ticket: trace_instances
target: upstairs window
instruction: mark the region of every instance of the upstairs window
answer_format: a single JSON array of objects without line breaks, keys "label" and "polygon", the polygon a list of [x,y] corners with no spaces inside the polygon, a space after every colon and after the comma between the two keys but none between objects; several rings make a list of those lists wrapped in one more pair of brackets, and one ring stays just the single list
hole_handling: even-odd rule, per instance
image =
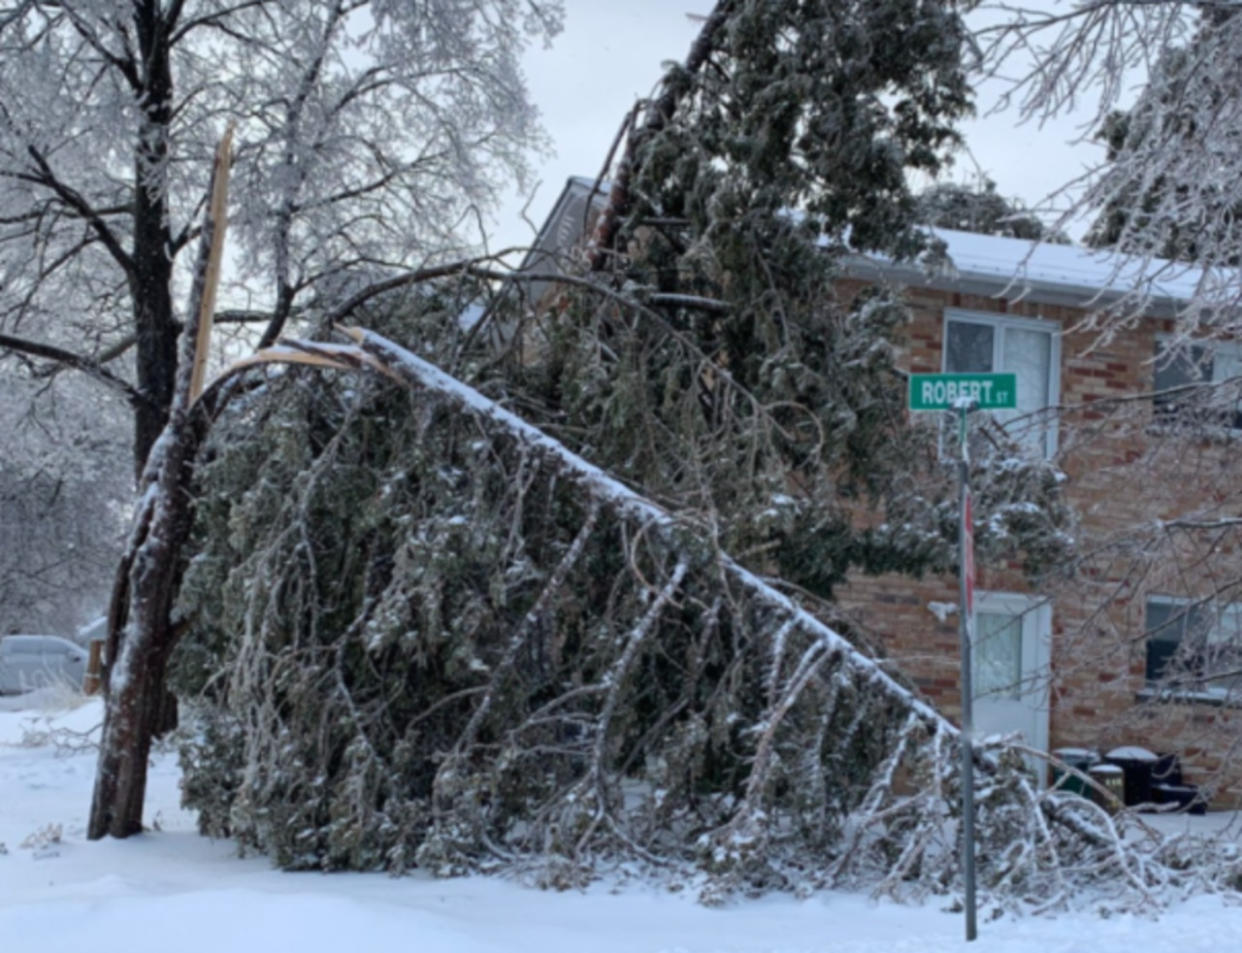
[{"label": "upstairs window", "polygon": [[1242,603],[1218,605],[1210,601],[1198,601],[1166,596],[1150,596],[1146,603],[1146,679],[1149,686],[1209,700],[1242,699]]},{"label": "upstairs window", "polygon": [[1059,401],[1059,327],[1051,322],[964,311],[947,311],[943,353],[943,371],[950,373],[983,372],[1014,372],[1017,376],[1017,410],[990,412],[1021,445],[1044,457],[1051,456],[1056,446],[1056,417],[1046,410]]},{"label": "upstairs window", "polygon": [[1224,342],[1183,346],[1169,354],[1169,340],[1158,340],[1156,344],[1154,383],[1154,409],[1158,418],[1183,420],[1242,429],[1242,402],[1239,398],[1237,384],[1226,385],[1242,376],[1242,352],[1236,342]]}]

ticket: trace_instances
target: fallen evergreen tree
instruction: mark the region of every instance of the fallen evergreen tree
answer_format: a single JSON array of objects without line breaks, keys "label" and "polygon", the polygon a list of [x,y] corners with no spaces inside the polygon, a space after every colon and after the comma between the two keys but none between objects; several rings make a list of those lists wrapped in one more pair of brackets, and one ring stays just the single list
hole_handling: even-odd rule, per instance
[{"label": "fallen evergreen tree", "polygon": [[[183,748],[186,798],[207,834],[232,836],[289,868],[405,869],[416,864],[442,875],[498,867],[532,871],[548,885],[576,884],[623,860],[644,863],[679,881],[702,874],[706,900],[737,890],[863,884],[897,893],[951,890],[956,880],[957,731],[870,655],[713,545],[702,527],[647,500],[479,393],[378,335],[355,331],[353,346],[298,343],[295,350],[343,368],[370,366],[407,386],[289,372],[271,380],[215,439],[204,474],[198,546],[181,591],[188,632],[178,651],[174,680],[194,719]],[[1217,884],[1237,872],[1189,864],[1186,846],[1157,839],[1126,845],[1109,814],[1085,799],[1036,790],[1016,752],[997,745],[979,749],[979,852],[983,882],[995,903],[1061,904],[1089,883],[1109,885],[1127,903],[1154,903],[1170,885]]]},{"label": "fallen evergreen tree", "polygon": [[[267,356],[347,369],[283,374],[231,403],[216,423],[197,472],[195,534],[179,597],[175,686],[197,728],[185,744],[185,791],[206,832],[231,835],[289,867],[469,870],[497,864],[535,868],[546,883],[572,883],[624,858],[709,875],[709,898],[743,886],[804,888],[856,879],[941,889],[953,881],[954,728],[848,637],[827,626],[834,589],[852,571],[918,573],[953,568],[956,501],[935,428],[909,427],[895,352],[907,311],[894,292],[838,295],[836,257],[848,248],[911,256],[924,251],[904,170],[936,170],[969,98],[958,58],[962,32],[953,4],[812,4],[802,8],[726,0],[706,20],[700,39],[632,132],[585,264],[563,261],[553,300],[524,301],[525,273],[483,320],[509,332],[507,351],[483,346],[482,324],[461,335],[455,310],[430,293],[370,299],[363,319],[454,371],[450,376],[374,336],[346,347],[306,342]],[[980,548],[1023,557],[1033,573],[1060,562],[1070,543],[1055,467],[1017,455],[1002,432],[997,456],[978,468]],[[992,813],[993,854],[1036,797],[1014,778]],[[416,389],[413,394],[356,377],[367,366]],[[1059,851],[1060,827],[1030,842]],[[889,41],[867,43],[882,19]],[[840,138],[831,149],[807,130]]]},{"label": "fallen evergreen tree", "polygon": [[[583,269],[567,261],[554,307],[512,294],[483,319],[510,333],[508,351],[483,347],[482,323],[462,334],[458,308],[426,290],[400,302],[379,293],[415,283],[384,276],[324,315],[366,321],[449,369],[441,371],[381,336],[358,332],[350,344],[293,341],[255,360],[319,364],[222,388],[207,441],[175,476],[192,476],[192,542],[164,564],[177,589],[173,683],[188,717],[183,739],[184,790],[206,833],[231,836],[288,868],[530,870],[545,884],[574,884],[628,860],[702,882],[706,900],[738,890],[862,883],[895,893],[953,889],[957,876],[957,732],[832,617],[833,589],[853,571],[922,573],[953,568],[955,498],[934,427],[909,427],[896,365],[905,306],[885,288],[837,295],[839,253],[860,250],[912,257],[929,249],[913,220],[905,169],[935,171],[966,101],[953,3],[778,5],[725,0],[632,137]],[[1116,883],[1129,902],[1197,877],[1160,842],[1132,850],[1099,807],[1036,792],[1014,751],[979,749],[980,861],[986,887],[1000,900],[1055,906],[1088,880]],[[1022,559],[1032,574],[1060,564],[1071,545],[1055,467],[1019,454],[1003,431],[976,470],[979,551]],[[485,283],[496,275],[464,262],[460,273]]]}]

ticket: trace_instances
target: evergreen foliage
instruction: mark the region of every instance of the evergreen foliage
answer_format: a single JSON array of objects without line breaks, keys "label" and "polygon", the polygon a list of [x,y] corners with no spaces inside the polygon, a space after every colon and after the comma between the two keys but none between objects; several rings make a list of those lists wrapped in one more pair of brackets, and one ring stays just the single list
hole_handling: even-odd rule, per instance
[{"label": "evergreen foliage", "polygon": [[638,218],[646,207],[685,217],[718,248],[754,240],[753,228],[795,208],[800,214],[797,234],[848,244],[851,249],[912,255],[924,248],[906,175],[913,170],[934,175],[945,166],[948,150],[959,141],[953,123],[971,111],[971,94],[962,57],[971,40],[960,15],[962,5],[951,0],[888,0],[884,2],[815,0],[790,5],[737,0],[724,29],[715,34],[708,66],[691,74],[676,68],[665,81],[679,91],[675,114],[639,143]]},{"label": "evergreen foliage", "polygon": [[[806,888],[859,876],[941,890],[952,876],[953,729],[858,650],[772,597],[751,572],[775,574],[831,617],[834,588],[852,571],[919,573],[953,566],[955,497],[935,426],[910,426],[896,359],[906,312],[898,294],[882,288],[842,292],[834,254],[843,246],[915,254],[924,245],[901,170],[938,167],[967,96],[957,52],[962,30],[951,3],[736,3],[703,72],[670,75],[684,90],[667,122],[643,135],[632,203],[612,267],[531,310],[509,295],[516,345],[500,355],[461,335],[449,286],[411,302],[382,301],[364,321],[447,368],[671,515],[649,520],[588,489],[548,453],[439,393],[396,391],[390,384],[295,370],[270,378],[218,421],[201,467],[195,538],[177,609],[187,630],[174,659],[175,686],[199,728],[184,739],[185,791],[206,832],[231,835],[288,867],[464,870],[535,864],[544,883],[575,883],[612,857],[707,871],[709,899],[741,886]],[[1054,467],[1020,454],[997,433],[998,452],[977,464],[979,548],[1026,559],[1033,572],[1061,563],[1071,543]],[[996,807],[997,832],[1014,823],[1009,801]]]},{"label": "evergreen foliage", "polygon": [[1036,214],[1024,208],[1020,200],[1003,197],[996,192],[996,184],[984,176],[977,185],[939,183],[923,191],[918,197],[920,221],[927,225],[964,231],[1058,244],[1069,244],[1071,239],[1060,230],[1049,228]]},{"label": "evergreen foliage", "polygon": [[[404,869],[414,864],[445,874],[497,865],[532,867],[545,884],[577,883],[609,858],[625,857],[706,871],[708,900],[741,887],[799,888],[860,878],[941,890],[954,862],[942,828],[953,810],[953,737],[947,725],[855,651],[835,648],[727,569],[711,526],[682,510],[677,526],[651,526],[605,497],[593,496],[538,450],[436,396],[395,393],[390,385],[292,371],[271,380],[218,431],[203,468],[195,554],[184,577],[179,611],[189,629],[176,652],[172,681],[196,729],[184,739],[185,792],[207,834],[232,836],[290,868]],[[883,808],[889,833],[861,838],[863,819]]]}]

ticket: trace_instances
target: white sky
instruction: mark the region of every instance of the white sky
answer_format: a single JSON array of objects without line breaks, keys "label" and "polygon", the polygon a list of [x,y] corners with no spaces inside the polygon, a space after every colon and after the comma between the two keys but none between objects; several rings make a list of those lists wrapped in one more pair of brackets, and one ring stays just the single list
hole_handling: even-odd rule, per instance
[{"label": "white sky", "polygon": [[[596,176],[623,118],[638,98],[648,95],[662,74],[661,63],[684,58],[701,25],[686,14],[706,15],[714,0],[566,0],[566,27],[551,49],[530,49],[524,59],[531,93],[555,146],[556,154],[541,164],[539,192],[529,206],[529,218],[541,223],[569,175]],[[972,179],[977,166],[995,181],[1001,195],[1019,197],[1029,206],[1039,206],[1050,192],[1081,173],[1085,165],[1103,158],[1100,146],[1070,143],[1081,134],[1080,119],[1067,119],[1041,129],[1033,125],[1015,126],[1013,115],[985,116],[996,96],[994,87],[982,90],[976,102],[981,117],[962,126],[970,153],[960,155],[950,177],[959,181]],[[500,212],[493,247],[529,242],[531,229],[521,221],[522,198],[514,198]]]}]

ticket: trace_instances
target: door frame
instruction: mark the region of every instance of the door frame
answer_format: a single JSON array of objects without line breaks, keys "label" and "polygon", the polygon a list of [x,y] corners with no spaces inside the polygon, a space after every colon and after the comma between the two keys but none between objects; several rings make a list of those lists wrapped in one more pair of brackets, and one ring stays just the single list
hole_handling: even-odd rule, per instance
[{"label": "door frame", "polygon": [[[976,591],[974,602],[975,617],[981,612],[1022,616],[1022,688],[1019,702],[1033,712],[1034,737],[1027,739],[1031,747],[1044,752],[1049,751],[1050,737],[1050,711],[1049,698],[1051,674],[1051,635],[1052,605],[1050,599],[1038,595],[999,591]],[[1047,767],[1044,759],[1032,764],[1042,784],[1046,782]],[[976,619],[972,619],[972,637],[977,638],[978,628]],[[1036,760],[1028,758],[1028,763]]]}]

